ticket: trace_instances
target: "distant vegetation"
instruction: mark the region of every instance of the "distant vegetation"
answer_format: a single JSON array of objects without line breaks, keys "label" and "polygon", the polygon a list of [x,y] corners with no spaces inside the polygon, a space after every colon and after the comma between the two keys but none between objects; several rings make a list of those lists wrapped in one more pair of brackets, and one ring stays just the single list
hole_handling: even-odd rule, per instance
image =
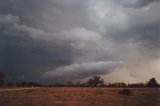
[{"label": "distant vegetation", "polygon": [[5,82],[5,74],[2,72],[0,72],[0,87],[3,86],[4,86]]},{"label": "distant vegetation", "polygon": [[[102,78],[98,76],[94,76],[87,81],[82,83],[79,81],[75,82],[77,83],[71,81],[67,81],[69,82],[65,84],[59,83],[58,83],[47,85],[43,85],[33,81],[25,82],[27,81],[18,82],[14,83],[8,82],[9,83],[5,82],[6,75],[2,72],[0,72],[0,87],[39,87],[43,86],[48,87],[122,87],[126,88],[129,87],[160,87],[160,86],[156,80],[155,78],[151,78],[150,80],[145,83],[137,83],[127,84],[123,82],[107,83],[105,83],[105,82]],[[129,92],[127,91],[123,91],[119,93],[125,94],[123,93],[129,94]]]}]

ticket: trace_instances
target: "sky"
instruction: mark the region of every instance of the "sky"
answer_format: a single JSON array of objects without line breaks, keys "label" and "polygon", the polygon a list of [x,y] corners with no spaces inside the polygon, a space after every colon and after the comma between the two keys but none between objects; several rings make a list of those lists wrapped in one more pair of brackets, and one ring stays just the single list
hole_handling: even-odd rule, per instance
[{"label": "sky", "polygon": [[82,81],[95,75],[101,76],[106,82],[119,82],[121,81],[129,83],[136,82],[143,82],[153,77],[155,77],[160,83],[160,4],[160,0],[0,0],[0,70],[6,74],[8,81],[36,81],[46,83],[74,81]]}]

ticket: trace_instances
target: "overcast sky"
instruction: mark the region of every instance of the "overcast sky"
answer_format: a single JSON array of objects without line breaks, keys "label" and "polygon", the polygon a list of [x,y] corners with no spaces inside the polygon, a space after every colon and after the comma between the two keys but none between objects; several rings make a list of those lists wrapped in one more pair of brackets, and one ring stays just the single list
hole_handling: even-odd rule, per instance
[{"label": "overcast sky", "polygon": [[24,81],[55,82],[73,81],[86,79],[94,75],[99,75],[103,77],[106,82],[117,82],[121,81],[128,82],[140,82],[145,81],[154,76],[160,83],[160,4],[160,0],[0,0],[0,70],[6,73],[7,79],[10,81]]}]

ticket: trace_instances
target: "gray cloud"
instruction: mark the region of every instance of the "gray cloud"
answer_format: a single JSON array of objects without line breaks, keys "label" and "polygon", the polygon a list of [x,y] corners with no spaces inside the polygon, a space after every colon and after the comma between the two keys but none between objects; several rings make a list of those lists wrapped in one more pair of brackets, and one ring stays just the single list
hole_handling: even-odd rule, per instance
[{"label": "gray cloud", "polygon": [[148,47],[152,48],[150,49],[155,49],[160,48],[160,42],[159,44],[160,40],[160,30],[159,32],[160,27],[159,23],[152,23],[154,24],[138,27],[137,26],[134,30],[133,28],[133,32],[135,32],[135,41],[140,42],[143,46]]},{"label": "gray cloud", "polygon": [[[51,69],[64,65],[68,65],[74,63],[72,62],[77,62],[77,56],[82,56],[86,54],[86,52],[90,53],[96,50],[105,43],[101,37],[98,33],[87,30],[84,28],[74,28],[70,30],[65,30],[58,33],[48,33],[42,30],[36,29],[32,27],[29,27],[20,23],[20,20],[18,16],[14,16],[10,14],[6,15],[1,15],[0,18],[0,26],[1,32],[0,30],[1,37],[0,35],[1,41],[0,45],[2,49],[0,50],[1,56],[1,67],[0,65],[1,70],[5,70],[8,75],[14,78],[11,79],[14,80],[22,80],[35,79],[39,78],[42,74]],[[99,56],[96,56],[96,54],[93,54],[93,56],[91,55],[87,57],[92,58],[92,61],[96,61],[97,60]],[[97,73],[102,73],[97,70],[96,69]],[[82,60],[78,62],[84,62],[84,60]],[[86,61],[91,61],[91,60],[86,59]],[[82,75],[81,78],[82,78],[86,77]],[[38,74],[40,76],[34,76]],[[89,74],[92,75],[93,73]]]},{"label": "gray cloud", "polygon": [[64,64],[68,64],[72,62],[71,58],[74,57],[72,48],[70,45],[61,45],[56,39],[52,38],[52,42],[47,39],[51,39],[50,34],[47,33],[40,30],[39,30],[19,24],[19,18],[15,16],[9,15],[1,15],[0,18],[0,37],[1,41],[0,46],[1,47],[0,54],[1,62],[0,60],[1,65],[0,66],[1,70],[5,70],[8,75],[13,76],[16,78],[16,76],[24,76],[34,78],[36,74],[40,75],[47,69],[55,67]]},{"label": "gray cloud", "polygon": [[21,23],[26,25],[52,32],[55,31],[59,32],[59,31],[68,29],[76,26],[77,27],[86,27],[90,30],[93,25],[94,27],[94,23],[89,19],[88,1],[68,0],[46,0],[48,1],[40,0],[26,0],[28,1],[22,0],[3,0],[1,1],[0,2],[0,10],[1,14],[7,14],[9,13],[15,16],[19,16],[21,20]]},{"label": "gray cloud", "polygon": [[[152,2],[154,3],[150,6],[146,6],[146,8],[127,9],[123,7],[119,7],[120,10],[113,10],[117,12],[117,13],[113,15],[112,19],[109,17],[107,17],[111,14],[112,16],[112,12],[105,15],[104,22],[106,22],[104,25],[104,36],[108,37],[114,40],[118,43],[119,42],[123,43],[126,42],[126,43],[131,42],[139,43],[142,45],[140,46],[151,47],[157,49],[158,49],[160,36],[160,30],[159,32],[160,26],[159,28],[160,22],[160,15],[156,13],[160,10],[159,6],[160,2]],[[107,22],[108,19],[110,19],[110,22]],[[125,9],[125,12],[121,12],[124,11]]]},{"label": "gray cloud", "polygon": [[126,31],[118,32],[112,32],[110,37],[114,40],[120,43],[122,43],[127,42],[125,43],[132,42],[139,43],[139,46],[143,46],[147,48],[149,48],[155,50],[160,50],[157,48],[160,48],[160,43],[159,45],[160,39],[160,33],[159,29],[160,29],[159,23],[153,23],[151,24],[150,24],[142,26],[135,26],[130,28]]},{"label": "gray cloud", "polygon": [[139,8],[147,6],[155,2],[158,2],[160,0],[120,0],[119,2],[123,4],[125,7],[130,8]]}]

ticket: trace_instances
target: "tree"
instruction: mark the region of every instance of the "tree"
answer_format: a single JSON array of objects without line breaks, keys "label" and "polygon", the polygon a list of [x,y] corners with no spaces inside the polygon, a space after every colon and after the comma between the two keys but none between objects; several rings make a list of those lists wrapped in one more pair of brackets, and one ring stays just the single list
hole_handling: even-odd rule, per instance
[{"label": "tree", "polygon": [[149,81],[147,82],[147,86],[150,87],[158,87],[159,85],[156,80],[155,78],[153,78],[149,79]]},{"label": "tree", "polygon": [[81,83],[80,81],[77,81],[75,85],[76,87],[80,87]]},{"label": "tree", "polygon": [[5,74],[2,72],[0,72],[0,86],[3,86],[5,82]]},{"label": "tree", "polygon": [[104,84],[104,80],[102,79],[98,76],[94,76],[94,77],[90,79],[87,81],[87,85],[91,87],[103,86]]},{"label": "tree", "polygon": [[67,84],[67,86],[72,87],[75,85],[72,81],[68,81]]}]

